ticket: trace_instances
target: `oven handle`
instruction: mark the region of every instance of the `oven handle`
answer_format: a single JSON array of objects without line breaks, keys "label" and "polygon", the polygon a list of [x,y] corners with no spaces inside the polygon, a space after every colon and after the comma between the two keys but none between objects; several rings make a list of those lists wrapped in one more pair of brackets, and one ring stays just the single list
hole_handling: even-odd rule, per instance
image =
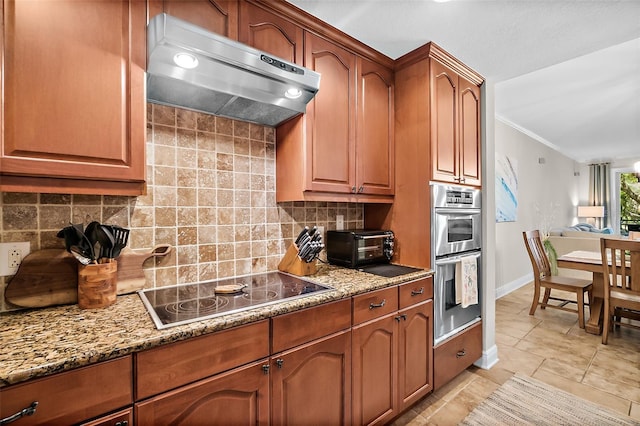
[{"label": "oven handle", "polygon": [[470,256],[473,257],[477,258],[481,256],[481,252],[475,252],[470,254],[460,255],[456,256],[438,260],[435,261],[436,266],[448,265],[458,263],[462,258]]},{"label": "oven handle", "polygon": [[459,214],[480,215],[481,213],[481,209],[467,208],[435,208],[434,211],[436,215],[443,214]]}]

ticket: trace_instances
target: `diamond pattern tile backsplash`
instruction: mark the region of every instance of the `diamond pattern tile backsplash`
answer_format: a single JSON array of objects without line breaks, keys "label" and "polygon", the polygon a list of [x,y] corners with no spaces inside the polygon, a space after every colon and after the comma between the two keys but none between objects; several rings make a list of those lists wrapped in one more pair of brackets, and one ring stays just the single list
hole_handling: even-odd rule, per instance
[{"label": "diamond pattern tile backsplash", "polygon": [[[87,224],[93,220],[131,228],[129,247],[135,250],[149,250],[159,244],[170,244],[175,248],[170,255],[159,260],[149,259],[144,264],[147,288],[202,281],[275,270],[286,249],[303,225],[316,225],[335,230],[336,215],[344,215],[345,228],[363,227],[363,208],[362,204],[318,202],[275,203],[275,128],[267,127],[171,107],[148,104],[147,145],[147,195],[136,197],[11,193],[0,193],[0,242],[30,241],[32,251],[49,248],[64,248],[63,242],[56,237],[57,232],[71,222]],[[4,301],[4,288],[12,277],[0,277],[0,312],[16,309]]]}]

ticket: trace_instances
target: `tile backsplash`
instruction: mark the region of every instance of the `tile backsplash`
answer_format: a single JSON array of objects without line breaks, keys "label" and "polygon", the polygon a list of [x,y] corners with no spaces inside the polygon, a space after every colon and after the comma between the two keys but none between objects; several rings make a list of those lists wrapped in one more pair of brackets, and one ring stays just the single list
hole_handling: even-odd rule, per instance
[{"label": "tile backsplash", "polygon": [[[149,250],[159,244],[171,244],[174,248],[171,255],[156,261],[150,259],[144,264],[147,287],[188,283],[275,270],[288,245],[304,225],[316,225],[335,230],[336,215],[344,215],[345,228],[363,227],[363,208],[361,204],[321,202],[295,202],[275,203],[275,128],[165,106],[147,104],[147,195],[136,197],[11,193],[2,193],[0,200],[0,242],[30,241],[32,251],[47,248],[64,248],[63,241],[56,237],[57,232],[71,222],[88,224],[92,220],[131,228],[129,248]],[[11,277],[0,277],[0,312],[15,309],[4,301],[4,289]]]}]

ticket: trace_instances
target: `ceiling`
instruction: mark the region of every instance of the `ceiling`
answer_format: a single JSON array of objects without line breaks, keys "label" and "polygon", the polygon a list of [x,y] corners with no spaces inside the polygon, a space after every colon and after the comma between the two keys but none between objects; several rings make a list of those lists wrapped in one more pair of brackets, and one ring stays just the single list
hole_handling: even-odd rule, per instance
[{"label": "ceiling", "polygon": [[623,165],[640,159],[640,0],[454,0],[444,3],[427,0],[287,0],[291,3],[394,59],[429,41],[433,41],[485,77],[488,83],[495,84],[495,114],[498,119],[580,162],[609,161]]}]

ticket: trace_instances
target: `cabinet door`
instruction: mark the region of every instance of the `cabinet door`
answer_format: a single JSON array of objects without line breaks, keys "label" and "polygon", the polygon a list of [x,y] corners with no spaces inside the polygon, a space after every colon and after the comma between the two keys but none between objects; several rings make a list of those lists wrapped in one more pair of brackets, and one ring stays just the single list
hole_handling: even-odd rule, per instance
[{"label": "cabinet door", "polygon": [[287,61],[301,65],[303,64],[303,32],[302,28],[285,19],[278,16],[260,7],[247,2],[242,2],[240,6],[239,31],[239,41],[251,46],[264,52],[274,55]]},{"label": "cabinet door", "polygon": [[468,81],[462,77],[458,78],[460,90],[459,105],[460,137],[460,171],[461,183],[468,185],[481,186],[481,146],[480,123],[480,88],[473,83]]},{"label": "cabinet door", "polygon": [[118,412],[103,416],[86,423],[82,423],[81,426],[128,426],[133,425],[133,408],[131,407],[124,410]]},{"label": "cabinet door", "polygon": [[[129,194],[142,194],[145,174],[145,106],[144,91],[145,49],[145,3],[137,0],[121,1],[104,0],[82,1],[73,0],[41,1],[4,0],[2,14],[4,55],[2,79],[3,117],[2,148],[0,152],[0,170],[3,190]],[[128,182],[128,191],[119,192],[106,182]],[[39,183],[47,186],[33,189]],[[74,185],[85,186],[74,190]]]},{"label": "cabinet door", "polygon": [[321,73],[320,90],[307,107],[307,142],[306,163],[311,165],[307,170],[307,187],[314,191],[322,191],[338,193],[356,192],[355,179],[355,129],[356,59],[355,55],[324,39],[309,33],[305,33],[305,66]]},{"label": "cabinet door", "polygon": [[433,59],[431,65],[431,136],[432,158],[432,179],[446,182],[459,183],[459,172],[458,168],[459,162],[459,148],[457,130],[457,92],[458,76],[453,71]]},{"label": "cabinet door", "polygon": [[202,425],[209,424],[232,425],[269,424],[269,375],[262,368],[268,366],[267,359],[247,366],[194,383],[150,399],[135,405],[135,420],[137,425]]},{"label": "cabinet door", "polygon": [[399,331],[399,378],[398,385],[400,401],[400,411],[405,409],[433,389],[433,326],[432,322],[433,314],[433,302],[430,300],[400,312],[402,318]]},{"label": "cabinet door", "polygon": [[322,424],[341,425],[351,424],[351,331],[346,331],[333,335],[273,356],[271,360],[272,400],[272,423],[276,425],[318,425]]},{"label": "cabinet door", "polygon": [[218,34],[237,40],[238,14],[238,0],[148,0],[149,14],[149,19],[163,12],[201,27]]},{"label": "cabinet door", "polygon": [[397,404],[398,332],[399,313],[395,312],[384,317],[354,328],[352,332],[353,362],[353,385],[352,389],[353,413],[353,424],[362,425],[375,423],[383,424],[397,414]]},{"label": "cabinet door", "polygon": [[358,58],[359,74],[358,128],[356,149],[357,167],[356,185],[358,193],[388,195],[393,195],[394,189],[394,95],[393,72],[385,67],[365,59]]}]

